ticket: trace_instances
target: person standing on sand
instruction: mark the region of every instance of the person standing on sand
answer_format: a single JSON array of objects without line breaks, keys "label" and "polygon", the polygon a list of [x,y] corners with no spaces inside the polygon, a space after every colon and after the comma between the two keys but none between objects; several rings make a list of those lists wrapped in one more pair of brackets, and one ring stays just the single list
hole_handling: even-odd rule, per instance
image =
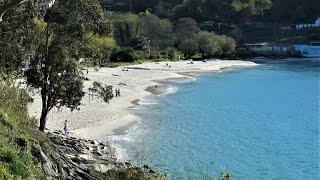
[{"label": "person standing on sand", "polygon": [[115,90],[116,97],[120,96],[119,95],[119,91],[120,90],[116,89]]},{"label": "person standing on sand", "polygon": [[69,133],[68,122],[68,120],[65,120],[64,125],[64,133],[67,134]]}]

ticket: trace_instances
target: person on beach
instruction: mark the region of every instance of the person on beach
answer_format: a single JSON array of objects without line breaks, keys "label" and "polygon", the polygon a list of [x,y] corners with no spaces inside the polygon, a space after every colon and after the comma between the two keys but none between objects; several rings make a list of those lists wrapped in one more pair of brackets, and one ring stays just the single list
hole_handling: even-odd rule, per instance
[{"label": "person on beach", "polygon": [[120,96],[120,89],[115,89],[115,91],[116,97]]},{"label": "person on beach", "polygon": [[65,120],[64,125],[64,133],[67,135],[69,132],[68,124],[68,120]]}]

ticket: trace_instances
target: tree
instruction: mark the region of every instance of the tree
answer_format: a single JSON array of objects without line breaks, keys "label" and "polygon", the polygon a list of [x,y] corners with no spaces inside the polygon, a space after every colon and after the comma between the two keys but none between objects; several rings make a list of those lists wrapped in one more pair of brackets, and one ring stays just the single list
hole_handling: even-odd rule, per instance
[{"label": "tree", "polygon": [[95,65],[100,65],[101,63],[105,63],[109,60],[112,50],[112,49],[116,47],[116,43],[114,39],[113,38],[99,35],[95,35],[94,34],[88,43],[87,48],[88,46],[88,53],[85,55],[91,60],[89,61]]},{"label": "tree", "polygon": [[179,46],[179,50],[183,52],[187,58],[189,58],[194,55],[197,51],[198,49],[198,45],[196,40],[192,39],[187,39],[183,41],[182,42]]},{"label": "tree", "polygon": [[191,39],[195,38],[197,33],[199,30],[197,22],[194,19],[190,18],[182,18],[178,20],[175,29],[176,27],[176,34],[178,39],[181,40],[187,39]]},{"label": "tree", "polygon": [[4,19],[0,24],[0,68],[3,68],[4,73],[19,73],[22,67],[24,56],[23,58],[25,52],[30,50],[34,40],[33,37],[34,30],[36,26],[34,19],[37,15],[37,10],[30,1],[16,8],[8,10]]},{"label": "tree", "polygon": [[201,52],[203,59],[205,56],[205,54],[209,55],[214,53],[214,48],[213,50],[212,44],[214,33],[211,33],[206,31],[202,31],[198,33],[197,37],[197,41],[199,46],[199,51]]},{"label": "tree", "polygon": [[234,39],[233,39],[230,37],[223,35],[216,35],[216,34],[212,32],[200,31],[197,36],[197,41],[199,46],[199,50],[202,54],[202,58],[203,57],[206,55],[209,57],[213,55],[223,56],[228,55],[234,51],[236,46]]},{"label": "tree", "polygon": [[44,131],[46,124],[46,119],[47,115],[53,107],[66,107],[72,110],[77,109],[85,92],[82,91],[83,83],[79,69],[77,60],[86,54],[82,51],[90,39],[96,35],[110,35],[112,29],[111,24],[105,19],[99,2],[95,0],[61,0],[48,10],[43,20],[39,25],[39,43],[35,51],[35,57],[31,62],[31,68],[26,72],[27,84],[34,88],[41,89],[40,93],[42,101],[42,110],[40,120],[40,125],[39,130]]},{"label": "tree", "polygon": [[233,38],[226,36],[222,36],[224,39],[224,43],[222,49],[222,51],[224,55],[228,55],[232,53],[235,50],[236,44],[235,40]]},{"label": "tree", "polygon": [[2,19],[5,13],[9,10],[17,7],[21,4],[28,1],[29,0],[1,0],[0,3],[0,23],[4,20]]},{"label": "tree", "polygon": [[150,40],[150,45],[152,49],[157,50],[163,49],[167,47],[169,47],[173,45],[172,35],[173,31],[173,26],[170,20],[166,19],[161,19],[157,16],[146,11],[145,13],[140,13],[139,18],[138,26],[139,29],[138,36],[143,37],[145,37]]},{"label": "tree", "polygon": [[320,1],[318,0],[274,0],[270,12],[268,16],[269,17],[275,22],[290,23],[309,23],[312,21],[320,15]]},{"label": "tree", "polygon": [[104,99],[103,100],[103,101],[109,103],[109,100],[113,98],[113,87],[111,86],[104,85],[103,87],[102,83],[96,81],[94,82],[93,83],[93,87],[88,89],[92,93],[89,95],[94,96]]},{"label": "tree", "polygon": [[138,28],[139,22],[139,16],[131,13],[125,13],[123,14],[115,14],[111,16],[111,19],[115,27],[115,31],[114,35],[116,40],[119,45],[128,45],[131,39],[137,37],[139,32],[139,26]]}]

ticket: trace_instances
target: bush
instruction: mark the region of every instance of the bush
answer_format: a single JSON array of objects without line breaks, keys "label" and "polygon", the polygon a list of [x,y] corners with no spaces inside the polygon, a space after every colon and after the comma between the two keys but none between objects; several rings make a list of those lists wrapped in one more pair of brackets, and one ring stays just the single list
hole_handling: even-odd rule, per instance
[{"label": "bush", "polygon": [[188,58],[189,58],[195,54],[197,52],[198,48],[198,44],[196,40],[192,39],[187,39],[183,41],[182,41],[180,45],[179,46],[179,50],[183,52],[186,56]]},{"label": "bush", "polygon": [[183,57],[183,53],[180,51],[176,49],[172,49],[174,48],[168,50],[168,58],[172,61],[177,61],[182,59]]},{"label": "bush", "polygon": [[150,58],[149,54],[147,52],[143,51],[134,51],[133,54],[135,62],[136,61],[140,61],[138,60],[143,61],[144,61]]},{"label": "bush", "polygon": [[33,145],[36,141],[33,140],[31,130],[34,128],[32,120],[28,117],[27,110],[27,104],[30,98],[26,92],[22,90],[2,84],[0,84],[0,179],[38,179],[42,175],[41,164],[32,153]]},{"label": "bush", "polygon": [[110,57],[110,61],[113,62],[134,62],[134,50],[131,48],[122,48],[118,50],[116,49],[113,51]]}]

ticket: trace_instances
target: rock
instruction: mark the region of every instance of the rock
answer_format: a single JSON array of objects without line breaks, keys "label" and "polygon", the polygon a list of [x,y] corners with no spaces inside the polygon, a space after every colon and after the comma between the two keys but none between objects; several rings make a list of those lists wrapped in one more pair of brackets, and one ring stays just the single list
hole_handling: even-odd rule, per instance
[{"label": "rock", "polygon": [[151,169],[150,168],[149,173],[153,173],[151,174],[155,173],[155,171]]},{"label": "rock", "polygon": [[[149,176],[149,175],[155,177],[156,172],[152,170],[146,165],[142,168],[132,166],[130,162],[123,163],[117,162],[110,153],[111,149],[109,145],[90,140],[83,140],[66,136],[58,132],[54,132],[52,133],[48,133],[48,141],[45,142],[46,151],[47,155],[42,151],[40,145],[34,145],[32,152],[42,163],[45,173],[46,179],[70,179],[74,180],[91,179],[110,179],[109,175],[113,175],[111,179],[120,179],[128,177],[126,173],[130,172],[130,173]],[[100,173],[106,173],[106,177]],[[145,179],[155,179],[153,178],[142,178]],[[134,179],[140,179],[139,177]]]},{"label": "rock", "polygon": [[96,141],[91,141],[90,143],[94,145],[98,145],[99,143]]},{"label": "rock", "polygon": [[86,149],[89,151],[92,151],[94,149],[92,147],[88,147],[87,145]]},{"label": "rock", "polygon": [[60,177],[59,176],[57,169],[57,168],[46,155],[41,149],[40,153],[43,161],[43,167],[46,174],[54,178],[56,177]]},{"label": "rock", "polygon": [[98,171],[104,173],[112,169],[114,167],[110,165],[100,164],[96,164],[94,167],[96,171]]}]

